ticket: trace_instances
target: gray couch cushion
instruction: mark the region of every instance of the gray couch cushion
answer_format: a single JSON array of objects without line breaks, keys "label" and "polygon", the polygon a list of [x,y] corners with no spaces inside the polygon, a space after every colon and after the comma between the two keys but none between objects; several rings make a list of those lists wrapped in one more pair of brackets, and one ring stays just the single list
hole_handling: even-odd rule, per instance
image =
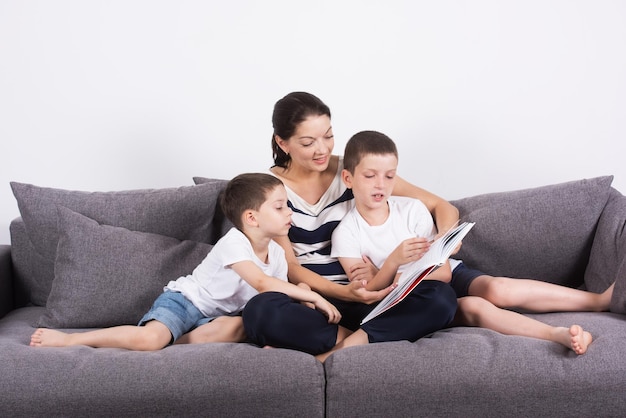
[{"label": "gray couch cushion", "polygon": [[621,262],[617,271],[617,278],[616,282],[610,305],[610,311],[612,312],[626,314],[626,257],[623,257]]},{"label": "gray couch cushion", "polygon": [[[217,205],[215,213],[215,219],[219,221],[219,225],[222,225],[218,236],[223,236],[230,229],[234,226],[231,221],[226,218],[221,209],[220,205]],[[206,177],[199,177],[195,176],[197,177],[193,177],[193,180],[196,185],[209,184],[215,182],[215,179]],[[219,231],[214,231],[217,233]]]},{"label": "gray couch cushion", "polygon": [[12,312],[0,321],[0,351],[3,361],[0,383],[0,403],[3,415],[13,417],[256,417],[324,417],[325,384],[323,365],[312,356],[297,351],[276,349],[268,350],[241,343],[179,344],[151,352],[141,352],[121,349],[93,348],[83,346],[34,348],[27,345],[33,330],[31,324],[37,320],[44,308],[40,307],[27,307]]},{"label": "gray couch cushion", "polygon": [[[543,322],[556,326],[579,324],[592,333],[595,339],[586,354],[579,356],[562,345],[548,341],[518,336],[507,336],[482,328],[459,327],[438,331],[429,338],[423,338],[414,343],[404,341],[372,344],[344,349],[333,354],[325,363],[327,383],[327,417],[412,416],[445,417],[558,417],[566,416],[587,417],[597,416],[612,417],[624,416],[624,385],[626,381],[626,363],[623,358],[626,329],[623,316],[610,313],[551,313],[530,316]],[[377,388],[375,396],[363,388]]]},{"label": "gray couch cushion", "polygon": [[11,245],[11,256],[15,278],[16,306],[19,307],[32,303],[39,306],[45,305],[52,283],[54,276],[54,260],[48,260],[41,256],[35,249],[27,234],[24,222],[22,218],[17,218],[12,221],[10,225]]},{"label": "gray couch cushion", "polygon": [[588,290],[595,292],[602,292],[608,288],[611,283],[615,284],[610,310],[619,313],[626,313],[626,198],[614,189],[610,198],[600,218],[591,251],[590,259],[585,272],[585,284]]},{"label": "gray couch cushion", "polygon": [[609,195],[612,176],[605,176],[529,189],[480,195],[451,202],[459,209],[462,220],[476,222],[475,226],[465,239],[458,255],[466,264],[492,275],[514,277],[528,277],[574,287],[582,284],[596,226]]},{"label": "gray couch cushion", "polygon": [[40,257],[41,266],[37,269],[37,275],[28,279],[29,289],[25,289],[31,296],[31,302],[36,305],[44,305],[54,276],[54,262],[58,239],[56,206],[61,205],[104,224],[123,227],[134,231],[149,232],[184,240],[191,240],[209,243],[215,243],[222,231],[221,225],[216,225],[215,210],[219,194],[226,184],[227,180],[211,179],[202,185],[173,188],[133,190],[108,192],[84,192],[42,187],[11,181],[11,187],[16,198],[29,240]]},{"label": "gray couch cushion", "polygon": [[167,282],[191,273],[211,249],[211,245],[192,241],[180,241],[174,238],[148,233],[132,231],[119,227],[100,225],[95,221],[63,207],[58,207],[58,224],[59,238],[55,266],[55,276],[45,312],[39,320],[39,326],[57,328],[107,327],[124,324],[136,324],[160,293]]}]

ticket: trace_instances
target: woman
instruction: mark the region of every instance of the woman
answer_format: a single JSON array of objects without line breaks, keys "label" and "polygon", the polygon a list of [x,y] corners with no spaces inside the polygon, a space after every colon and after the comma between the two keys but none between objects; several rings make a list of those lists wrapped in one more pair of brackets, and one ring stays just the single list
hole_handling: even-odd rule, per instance
[{"label": "woman", "polygon": [[[278,241],[286,250],[290,281],[304,283],[333,302],[343,315],[341,326],[336,328],[280,295],[259,295],[250,301],[244,312],[244,323],[248,337],[258,344],[295,348],[315,354],[326,352],[332,339],[337,344],[358,327],[361,319],[373,308],[372,304],[383,298],[391,289],[368,291],[364,288],[365,280],[371,277],[373,267],[367,259],[344,274],[338,262],[330,257],[330,239],[333,229],[353,205],[351,192],[341,182],[342,159],[332,154],[334,142],[328,107],[315,96],[302,92],[293,92],[279,100],[274,107],[272,146],[275,164],[270,171],[286,185],[290,205],[294,212],[289,237]],[[577,326],[555,332],[555,328],[503,308],[521,308],[537,312],[558,311],[607,311],[610,302],[613,286],[601,295],[538,281],[495,277],[465,267],[452,278],[457,297],[473,295],[472,302],[458,307],[457,322],[464,325],[487,327],[502,333],[549,339],[569,345],[578,354],[584,353],[591,342],[591,335]],[[445,231],[458,221],[458,211],[448,202],[399,178],[392,194],[417,198],[425,204],[431,213],[439,231]],[[410,338],[400,338],[396,329],[399,319],[390,314],[381,317],[375,333],[383,333],[370,339],[382,338],[415,339],[444,326],[448,319],[429,314],[425,307],[427,321],[434,321],[430,331],[426,329],[415,330]],[[425,238],[422,243],[423,252],[429,248]],[[393,330],[387,335],[381,327],[389,327]],[[411,322],[417,326],[422,322]]]},{"label": "woman", "polygon": [[[363,317],[390,291],[392,287],[379,291],[366,291],[364,282],[372,276],[372,264],[367,260],[347,272],[343,271],[337,260],[330,257],[330,240],[333,229],[354,204],[351,191],[346,188],[341,179],[342,163],[340,158],[332,153],[334,142],[328,107],[316,97],[307,93],[298,92],[287,95],[276,103],[273,116],[274,133],[272,143],[275,164],[270,171],[283,181],[287,189],[290,206],[294,212],[289,236],[277,241],[286,249],[290,281],[306,284],[335,304],[342,314],[341,326],[330,324],[318,312],[307,309],[280,294],[271,294],[261,298],[254,298],[248,303],[243,319],[248,337],[257,344],[294,348],[314,354],[325,353],[358,328]],[[363,326],[370,342],[401,340],[405,339],[413,341],[448,325],[453,318],[456,308],[456,296],[446,283],[430,281],[415,289],[410,296],[397,306]],[[418,198],[428,207],[440,230],[446,230],[458,221],[458,211],[446,201],[399,178],[393,193]],[[429,243],[423,238],[420,246],[426,251]]]}]

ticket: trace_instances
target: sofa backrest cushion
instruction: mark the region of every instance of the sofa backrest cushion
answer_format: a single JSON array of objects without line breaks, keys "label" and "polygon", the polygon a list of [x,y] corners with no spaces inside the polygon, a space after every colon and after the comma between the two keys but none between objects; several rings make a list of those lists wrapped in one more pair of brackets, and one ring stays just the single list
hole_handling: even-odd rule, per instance
[{"label": "sofa backrest cushion", "polygon": [[576,287],[582,284],[597,223],[608,198],[611,189],[612,175],[508,192],[493,193],[466,198],[450,202],[459,209],[461,220],[477,223],[464,240],[460,252],[455,256],[461,259],[469,266],[491,275],[518,278],[534,278],[554,283]]},{"label": "sofa backrest cushion", "polygon": [[611,284],[615,283],[610,310],[617,313],[626,313],[626,196],[613,189],[609,200],[600,218],[598,225],[585,275],[585,285],[588,290],[599,293],[607,289]]},{"label": "sofa backrest cushion", "polygon": [[133,231],[123,228],[100,224],[89,218],[63,207],[59,207],[59,238],[55,264],[55,276],[44,314],[40,318],[37,326],[55,328],[96,328],[127,324],[135,325],[147,311],[168,282],[192,273],[209,252],[213,245],[191,241],[181,241],[175,238],[149,233]]},{"label": "sofa backrest cushion", "polygon": [[221,235],[222,225],[216,226],[216,211],[219,194],[228,181],[219,179],[212,179],[202,185],[173,188],[151,189],[105,192],[84,192],[42,187],[16,182],[11,183],[25,227],[28,238],[38,257],[29,257],[42,263],[36,268],[22,268],[23,272],[30,270],[38,274],[34,277],[23,277],[26,292],[30,295],[32,304],[44,306],[54,277],[54,263],[59,236],[57,225],[57,204],[102,223],[135,231],[153,233],[182,240],[190,240],[213,244]]}]

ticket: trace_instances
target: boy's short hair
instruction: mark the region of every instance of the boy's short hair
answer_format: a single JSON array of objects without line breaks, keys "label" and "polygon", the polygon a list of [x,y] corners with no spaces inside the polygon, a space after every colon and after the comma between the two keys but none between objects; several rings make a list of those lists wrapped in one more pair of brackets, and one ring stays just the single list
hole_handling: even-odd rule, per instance
[{"label": "boy's short hair", "polygon": [[279,186],[283,186],[282,181],[272,175],[264,173],[245,173],[237,176],[228,182],[224,190],[221,195],[220,202],[221,207],[224,214],[234,225],[239,230],[243,230],[243,223],[241,217],[246,210],[258,210],[267,199],[268,194]]},{"label": "boy's short hair", "polygon": [[386,135],[376,131],[361,131],[352,136],[347,143],[344,152],[344,168],[353,174],[356,167],[366,155],[381,155],[392,154],[398,159],[398,152],[395,143]]}]

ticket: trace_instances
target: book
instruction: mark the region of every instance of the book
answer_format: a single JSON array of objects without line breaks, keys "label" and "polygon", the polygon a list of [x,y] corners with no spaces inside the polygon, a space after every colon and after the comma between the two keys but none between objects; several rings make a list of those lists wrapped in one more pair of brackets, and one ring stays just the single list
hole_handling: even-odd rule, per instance
[{"label": "book", "polygon": [[451,229],[432,243],[429,249],[422,258],[414,262],[407,264],[398,279],[397,286],[384,298],[377,305],[361,322],[361,325],[365,323],[391,308],[402,301],[422,280],[446,262],[452,253],[475,224],[472,222],[464,222]]}]

